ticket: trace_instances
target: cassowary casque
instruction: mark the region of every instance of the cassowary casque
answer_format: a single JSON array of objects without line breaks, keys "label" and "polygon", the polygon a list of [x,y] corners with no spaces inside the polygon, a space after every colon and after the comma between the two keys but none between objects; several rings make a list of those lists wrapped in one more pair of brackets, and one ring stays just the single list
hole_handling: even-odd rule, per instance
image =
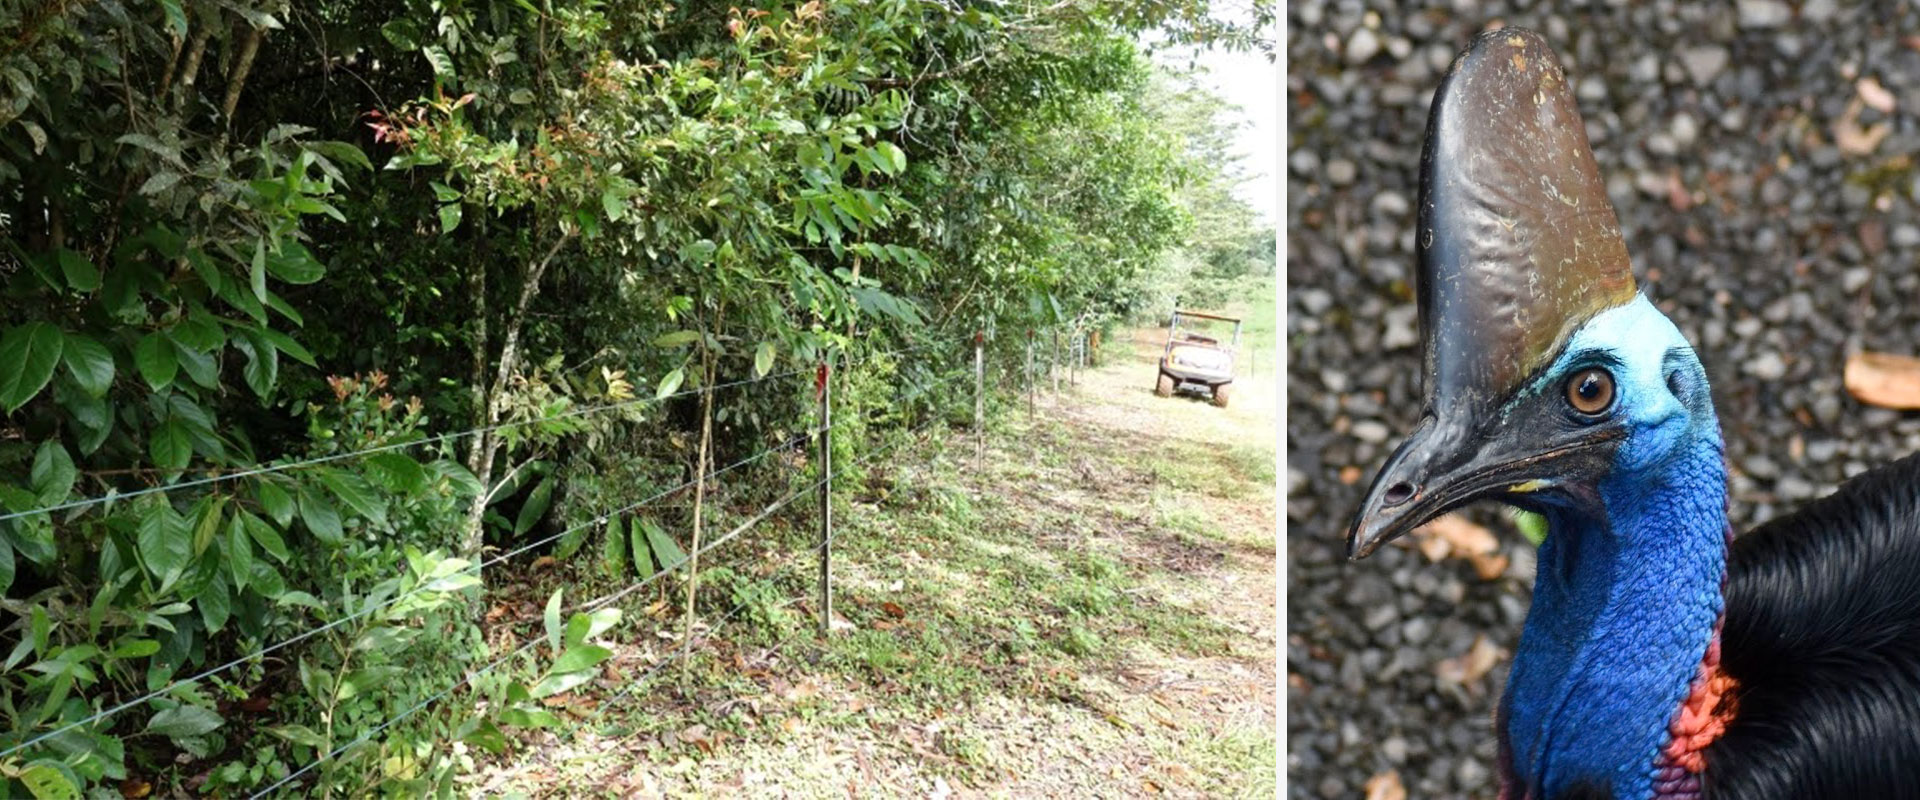
[{"label": "cassowary casque", "polygon": [[1628,254],[1561,65],[1539,34],[1507,28],[1482,34],[1457,58],[1434,97],[1422,162],[1417,244],[1426,405],[1421,421],[1377,475],[1348,536],[1355,559],[1448,510],[1488,497],[1542,514],[1550,531],[1540,550],[1533,600],[1495,721],[1503,800],[1920,797],[1920,460],[1910,458],[1854,478],[1833,495],[1735,538],[1727,521],[1726,462],[1705,369],[1676,327],[1635,289]]}]

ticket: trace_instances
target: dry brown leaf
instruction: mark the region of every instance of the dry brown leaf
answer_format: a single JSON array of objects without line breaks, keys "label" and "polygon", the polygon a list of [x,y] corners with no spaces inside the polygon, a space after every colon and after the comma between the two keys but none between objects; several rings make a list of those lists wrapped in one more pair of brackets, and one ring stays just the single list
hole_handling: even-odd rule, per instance
[{"label": "dry brown leaf", "polygon": [[151,794],[153,786],[150,782],[136,778],[129,778],[120,782],[119,789],[123,797],[135,800],[147,797]]},{"label": "dry brown leaf", "polygon": [[1413,533],[1418,549],[1431,561],[1436,562],[1449,556],[1466,557],[1492,554],[1498,550],[1498,539],[1491,531],[1470,521],[1458,514],[1446,514],[1416,529]]},{"label": "dry brown leaf", "polygon": [[1442,660],[1435,665],[1434,670],[1437,679],[1454,684],[1465,685],[1477,682],[1496,665],[1504,654],[1502,649],[1483,634],[1477,637],[1467,652],[1457,657]]},{"label": "dry brown leaf", "polygon": [[887,614],[897,619],[905,617],[906,613],[902,607],[895,603],[889,601],[881,602],[881,609]]},{"label": "dry brown leaf", "polygon": [[1831,125],[1836,146],[1844,153],[1851,155],[1868,155],[1875,151],[1881,142],[1892,130],[1890,123],[1884,121],[1863,127],[1858,123],[1858,116],[1864,104],[1858,97],[1850,102],[1845,112]]},{"label": "dry brown leaf", "polygon": [[707,726],[700,724],[696,724],[678,733],[677,737],[679,741],[693,744],[708,752],[712,751],[713,741],[713,736]]},{"label": "dry brown leaf", "polygon": [[1502,577],[1510,563],[1509,557],[1504,554],[1495,553],[1493,554],[1473,554],[1468,557],[1481,581],[1492,581]]},{"label": "dry brown leaf", "polygon": [[1894,112],[1896,105],[1896,100],[1894,95],[1880,84],[1876,78],[1872,76],[1861,78],[1855,85],[1860,98],[1867,106],[1871,107],[1884,114],[1890,114]]},{"label": "dry brown leaf", "polygon": [[1396,770],[1389,770],[1375,775],[1365,783],[1366,800],[1407,800],[1408,794]]},{"label": "dry brown leaf", "polygon": [[1669,205],[1675,210],[1684,212],[1693,205],[1692,197],[1688,190],[1677,169],[1669,170],[1667,188]]},{"label": "dry brown leaf", "polygon": [[1908,356],[1871,352],[1861,352],[1849,357],[1844,369],[1844,384],[1851,395],[1864,404],[1894,409],[1920,409],[1920,359]]},{"label": "dry brown leaf", "polygon": [[1452,551],[1451,545],[1441,536],[1421,536],[1416,540],[1418,549],[1431,562],[1437,562],[1446,558]]},{"label": "dry brown leaf", "polygon": [[536,571],[554,566],[559,562],[554,556],[542,556],[535,559],[531,566]]}]

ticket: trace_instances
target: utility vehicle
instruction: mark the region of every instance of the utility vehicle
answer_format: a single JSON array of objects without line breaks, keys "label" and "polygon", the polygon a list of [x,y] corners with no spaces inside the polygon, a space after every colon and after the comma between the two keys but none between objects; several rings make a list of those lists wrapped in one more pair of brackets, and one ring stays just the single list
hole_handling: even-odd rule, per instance
[{"label": "utility vehicle", "polygon": [[[1167,341],[1160,359],[1155,394],[1164,397],[1172,396],[1176,391],[1208,395],[1213,406],[1227,407],[1235,371],[1235,355],[1241,330],[1241,319],[1176,309],[1170,319]],[[1222,328],[1229,323],[1232,327],[1231,339],[1224,347],[1211,328]]]}]

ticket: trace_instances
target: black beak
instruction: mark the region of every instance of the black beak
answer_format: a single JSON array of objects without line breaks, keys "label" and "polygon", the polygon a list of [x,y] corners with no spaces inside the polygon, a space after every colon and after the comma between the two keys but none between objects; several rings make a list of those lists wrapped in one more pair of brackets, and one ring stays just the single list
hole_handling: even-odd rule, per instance
[{"label": "black beak", "polygon": [[1443,514],[1481,499],[1500,498],[1528,505],[1527,498],[1554,491],[1569,500],[1597,502],[1598,497],[1588,497],[1595,478],[1608,470],[1614,445],[1624,437],[1625,430],[1611,426],[1596,427],[1557,442],[1543,442],[1529,425],[1446,425],[1429,417],[1402,443],[1376,477],[1347,535],[1348,559],[1357,560]]}]

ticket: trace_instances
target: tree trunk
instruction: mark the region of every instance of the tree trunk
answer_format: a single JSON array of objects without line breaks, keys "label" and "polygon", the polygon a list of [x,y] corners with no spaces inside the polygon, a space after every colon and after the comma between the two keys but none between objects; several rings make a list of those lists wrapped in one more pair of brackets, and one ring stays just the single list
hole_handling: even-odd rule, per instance
[{"label": "tree trunk", "polygon": [[[563,234],[548,250],[541,259],[530,266],[516,303],[503,325],[503,342],[494,379],[485,390],[485,402],[476,421],[476,428],[489,428],[499,422],[503,394],[517,364],[519,335],[530,304],[538,292],[542,276],[560,250],[571,238],[571,234]],[[469,454],[468,465],[482,488],[470,505],[461,552],[477,563],[481,561],[483,541],[483,517],[494,490],[491,481],[499,440],[495,432],[486,430],[476,434]]]}]

